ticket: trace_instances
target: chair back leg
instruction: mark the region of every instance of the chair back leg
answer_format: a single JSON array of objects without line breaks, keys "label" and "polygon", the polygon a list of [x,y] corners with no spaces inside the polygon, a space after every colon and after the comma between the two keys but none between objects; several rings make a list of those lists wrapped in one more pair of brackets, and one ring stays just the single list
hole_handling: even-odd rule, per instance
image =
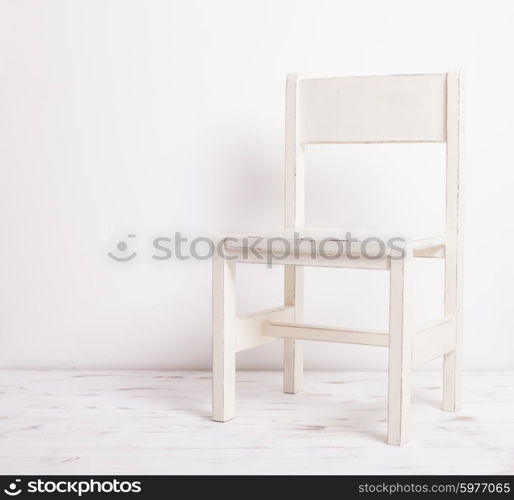
[{"label": "chair back leg", "polygon": [[[303,340],[284,339],[284,369],[283,392],[293,394],[303,391]],[[284,268],[284,305],[290,306],[294,306],[295,322],[299,323],[303,322],[303,266],[286,265]]]}]

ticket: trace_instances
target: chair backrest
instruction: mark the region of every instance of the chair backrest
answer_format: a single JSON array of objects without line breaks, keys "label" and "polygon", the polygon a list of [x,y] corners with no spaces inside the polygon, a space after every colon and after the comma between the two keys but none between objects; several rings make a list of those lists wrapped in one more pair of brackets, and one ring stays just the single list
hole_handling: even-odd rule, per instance
[{"label": "chair backrest", "polygon": [[294,74],[288,76],[286,90],[285,224],[287,228],[302,227],[304,222],[304,147],[309,144],[338,143],[446,142],[446,228],[445,251],[445,313],[448,318],[457,310],[457,296],[462,294],[462,274],[463,205],[464,201],[461,109],[462,105],[462,80],[460,68],[450,68],[447,74],[431,75],[404,75],[332,78],[306,78]]},{"label": "chair backrest", "polygon": [[376,76],[323,78],[310,78],[293,74],[288,76],[286,88],[286,200],[285,227],[301,227],[304,223],[304,146],[309,144],[332,143],[373,143],[434,142],[447,144],[446,192],[446,223],[447,251],[456,253],[462,210],[461,123],[459,118],[461,87],[461,68],[451,68],[447,74]]}]

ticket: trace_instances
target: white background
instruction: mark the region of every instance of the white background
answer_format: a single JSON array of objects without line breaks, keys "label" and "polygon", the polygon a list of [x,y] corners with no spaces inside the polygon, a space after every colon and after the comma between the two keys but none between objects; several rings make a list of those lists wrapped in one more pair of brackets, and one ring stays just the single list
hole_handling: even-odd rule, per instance
[{"label": "white background", "polygon": [[[513,94],[514,3],[458,1],[212,1],[4,1],[0,2],[0,366],[14,368],[210,368],[210,262],[151,260],[153,237],[182,231],[186,237],[281,226],[283,219],[283,118],[286,73],[370,74],[444,72],[450,64],[464,64],[467,80],[467,182],[465,308],[465,367],[476,369],[514,369],[513,268],[510,255],[514,241],[511,218],[514,207],[514,117]],[[312,224],[398,230],[442,227],[444,202],[443,149],[436,145],[414,146],[333,146],[308,150],[307,222]],[[307,274],[307,319],[316,322],[378,328],[387,326],[387,275],[381,272],[309,270]],[[306,349],[306,367],[322,369],[384,369],[387,354],[378,348],[310,343]],[[281,302],[281,270],[239,265],[239,310],[247,311]],[[417,309],[420,322],[441,312],[441,263],[431,262],[417,267]],[[239,355],[239,368],[280,368],[282,348],[276,343]],[[130,245],[139,255],[129,263],[116,263],[106,256],[129,233],[137,234]]]}]

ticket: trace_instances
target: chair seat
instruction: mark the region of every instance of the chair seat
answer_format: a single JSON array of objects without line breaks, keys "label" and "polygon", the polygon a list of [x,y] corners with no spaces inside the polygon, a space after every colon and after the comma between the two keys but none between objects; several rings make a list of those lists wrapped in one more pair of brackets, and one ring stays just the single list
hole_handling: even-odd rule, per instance
[{"label": "chair seat", "polygon": [[299,254],[310,253],[315,249],[317,254],[321,253],[332,256],[338,253],[351,251],[353,255],[379,256],[377,255],[387,256],[404,248],[409,248],[413,250],[422,250],[436,248],[445,244],[445,233],[431,234],[418,234],[384,233],[373,231],[352,230],[302,227],[303,228],[275,230],[227,236],[225,245],[229,249],[237,250],[250,249],[260,252],[282,253],[296,249]]}]

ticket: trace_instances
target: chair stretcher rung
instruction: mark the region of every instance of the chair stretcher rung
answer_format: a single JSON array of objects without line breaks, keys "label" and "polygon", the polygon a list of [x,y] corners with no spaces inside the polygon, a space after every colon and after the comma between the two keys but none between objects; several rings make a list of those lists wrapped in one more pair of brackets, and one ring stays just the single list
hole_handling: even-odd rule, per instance
[{"label": "chair stretcher rung", "polygon": [[235,329],[237,333],[236,338],[236,352],[240,352],[276,340],[264,335],[264,330],[263,326],[266,322],[274,320],[291,321],[294,317],[294,307],[290,306],[281,306],[237,317],[235,323]]},{"label": "chair stretcher rung", "polygon": [[309,325],[305,324],[280,322],[267,322],[264,326],[264,333],[266,336],[307,340],[324,341],[345,343],[389,347],[389,334],[380,332],[372,332],[333,327]]},{"label": "chair stretcher rung", "polygon": [[450,318],[423,329],[413,336],[412,345],[412,366],[416,367],[454,350],[456,346],[456,331],[454,318]]}]

